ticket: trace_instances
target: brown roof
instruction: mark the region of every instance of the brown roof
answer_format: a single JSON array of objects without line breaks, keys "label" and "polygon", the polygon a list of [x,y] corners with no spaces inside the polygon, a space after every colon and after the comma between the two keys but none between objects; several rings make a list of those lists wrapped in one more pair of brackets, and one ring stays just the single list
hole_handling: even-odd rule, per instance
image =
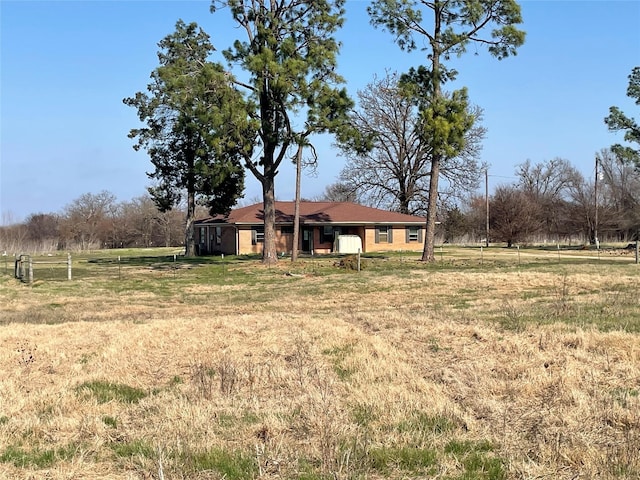
[{"label": "brown roof", "polygon": [[[300,222],[305,225],[330,223],[333,224],[423,224],[426,220],[421,217],[392,212],[348,202],[300,202]],[[228,216],[217,216],[199,220],[195,223],[201,224],[222,223],[228,224],[245,225],[261,224],[264,222],[263,203],[256,204],[232,210]],[[281,224],[293,223],[295,201],[276,201],[276,223]]]}]

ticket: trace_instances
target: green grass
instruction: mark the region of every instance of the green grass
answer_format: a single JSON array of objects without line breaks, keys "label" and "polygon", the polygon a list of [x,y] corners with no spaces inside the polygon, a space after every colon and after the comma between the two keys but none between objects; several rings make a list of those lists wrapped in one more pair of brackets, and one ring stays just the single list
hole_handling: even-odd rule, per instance
[{"label": "green grass", "polygon": [[124,458],[140,457],[149,458],[155,458],[155,451],[152,445],[146,441],[141,439],[136,439],[126,442],[113,442],[110,446],[117,457]]},{"label": "green grass", "polygon": [[345,366],[345,361],[353,352],[354,345],[349,344],[341,346],[335,346],[329,349],[322,350],[322,354],[332,357],[333,370],[340,379],[344,381],[348,380],[356,371],[356,369]]},{"label": "green grass", "polygon": [[380,447],[370,449],[367,456],[367,461],[369,468],[382,474],[387,475],[396,470],[401,470],[409,473],[415,475],[434,474],[433,467],[437,464],[438,454],[434,449],[426,448],[419,448],[408,446],[403,447]]},{"label": "green grass", "polygon": [[239,451],[229,452],[223,449],[217,448],[213,448],[208,450],[191,452],[186,452],[181,455],[181,461],[189,470],[197,472],[212,470],[216,472],[223,478],[230,480],[247,480],[257,478],[258,470],[255,460],[252,456]]},{"label": "green grass", "polygon": [[76,387],[76,392],[80,394],[89,394],[95,398],[98,403],[106,403],[112,401],[116,401],[124,403],[137,403],[147,396],[147,391],[126,385],[99,380],[84,382]]},{"label": "green grass", "polygon": [[420,437],[439,435],[451,432],[457,428],[457,422],[445,416],[437,415],[428,415],[420,411],[415,411],[409,418],[399,423],[395,428],[400,433],[411,433],[416,434]]},{"label": "green grass", "polygon": [[117,419],[117,418],[110,416],[106,415],[102,417],[102,421],[105,425],[110,427],[116,429],[118,424]]},{"label": "green grass", "polygon": [[76,453],[78,448],[77,445],[70,444],[64,447],[52,449],[39,449],[41,448],[27,449],[17,445],[8,445],[0,455],[0,462],[5,463],[10,463],[19,468],[29,467],[44,468],[50,467],[59,461],[72,459]]}]

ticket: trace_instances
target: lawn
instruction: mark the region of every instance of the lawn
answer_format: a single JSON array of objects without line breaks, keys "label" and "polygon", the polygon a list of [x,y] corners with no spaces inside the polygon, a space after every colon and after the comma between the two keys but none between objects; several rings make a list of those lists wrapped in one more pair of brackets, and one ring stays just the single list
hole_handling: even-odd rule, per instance
[{"label": "lawn", "polygon": [[627,252],[486,249],[443,247],[434,266],[421,263],[415,254],[376,255],[363,259],[361,272],[339,268],[340,258],[309,257],[292,264],[287,258],[269,269],[253,258],[219,257],[184,259],[173,250],[105,251],[73,256],[73,279],[66,281],[66,264],[35,264],[33,284],[16,281],[10,264],[0,278],[0,478],[325,479],[437,478],[450,480],[499,479],[638,479],[640,474],[640,270]]}]

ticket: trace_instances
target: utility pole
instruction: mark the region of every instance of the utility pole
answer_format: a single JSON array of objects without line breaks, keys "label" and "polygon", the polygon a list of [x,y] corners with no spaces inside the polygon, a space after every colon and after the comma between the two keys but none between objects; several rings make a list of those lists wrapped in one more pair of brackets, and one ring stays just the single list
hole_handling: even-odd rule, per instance
[{"label": "utility pole", "polygon": [[487,249],[489,246],[489,197],[488,174],[488,166],[485,170],[485,196],[486,218],[486,235],[485,242]]},{"label": "utility pole", "polygon": [[598,162],[599,158],[597,153],[596,155],[595,160],[595,171],[594,194],[594,205],[595,209],[594,224],[594,242],[597,250],[599,250],[598,229],[598,179],[599,173]]}]

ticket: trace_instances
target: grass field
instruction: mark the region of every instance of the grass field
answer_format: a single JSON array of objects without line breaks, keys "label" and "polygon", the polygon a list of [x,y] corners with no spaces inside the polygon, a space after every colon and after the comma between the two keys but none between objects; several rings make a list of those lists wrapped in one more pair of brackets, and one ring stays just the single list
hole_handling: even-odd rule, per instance
[{"label": "grass field", "polygon": [[395,254],[364,259],[362,272],[339,268],[337,258],[306,258],[269,268],[250,258],[182,258],[170,250],[103,251],[73,258],[73,279],[67,282],[65,264],[35,264],[33,285],[14,280],[12,263],[0,270],[0,478],[97,479],[393,479],[426,478],[453,480],[550,479],[639,479],[640,473],[640,267],[624,252],[565,251],[444,248],[434,266],[421,263],[417,255]]}]

